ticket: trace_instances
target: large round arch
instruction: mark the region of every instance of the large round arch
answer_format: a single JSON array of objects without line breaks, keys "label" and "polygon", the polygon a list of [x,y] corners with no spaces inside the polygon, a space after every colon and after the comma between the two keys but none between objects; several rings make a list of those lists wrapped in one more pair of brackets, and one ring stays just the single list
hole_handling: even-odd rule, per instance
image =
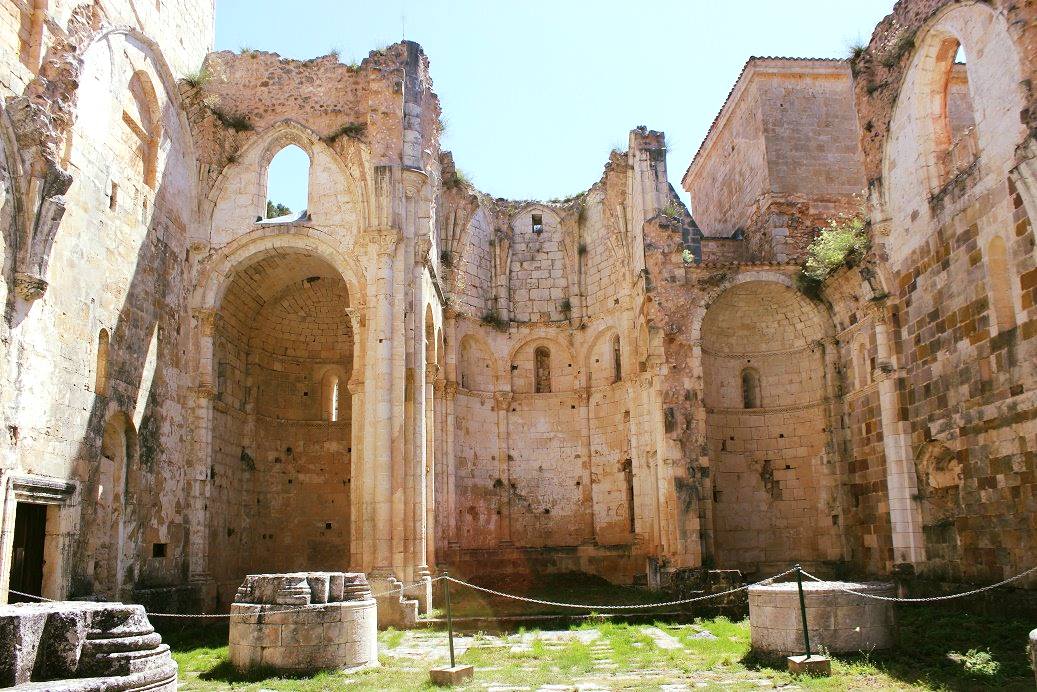
[{"label": "large round arch", "polygon": [[218,603],[228,602],[245,574],[258,571],[343,570],[350,569],[352,510],[352,451],[362,431],[351,393],[364,382],[360,309],[364,283],[353,258],[331,248],[318,229],[307,229],[311,234],[262,234],[234,243],[215,258],[203,274],[195,299],[202,321],[197,332],[199,390],[206,391],[208,403],[197,418],[195,434],[209,477],[205,508],[207,571],[216,582]]},{"label": "large round arch", "polygon": [[826,411],[825,361],[822,343],[829,329],[814,303],[782,282],[748,280],[736,282],[718,294],[702,315],[700,326],[706,429],[713,492],[712,549],[718,566],[752,572],[774,570],[786,565],[791,555],[806,563],[837,559],[841,556],[837,481],[825,457],[829,426]]}]

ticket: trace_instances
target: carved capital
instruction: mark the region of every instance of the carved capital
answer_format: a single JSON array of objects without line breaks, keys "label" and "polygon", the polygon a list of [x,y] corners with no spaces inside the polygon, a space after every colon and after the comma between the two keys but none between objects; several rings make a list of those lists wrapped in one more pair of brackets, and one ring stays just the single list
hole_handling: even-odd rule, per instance
[{"label": "carved capital", "polygon": [[438,376],[441,369],[437,363],[426,363],[426,369],[425,373],[426,381],[431,384],[435,382]]},{"label": "carved capital", "polygon": [[357,338],[363,323],[363,313],[358,307],[348,307],[343,310],[350,320],[353,333],[354,340]]},{"label": "carved capital", "polygon": [[579,389],[575,391],[575,395],[580,405],[586,405],[589,401],[590,396],[590,392],[586,389]]},{"label": "carved capital", "polygon": [[434,391],[436,396],[443,396],[445,392],[446,380],[441,378],[437,379],[433,382]]},{"label": "carved capital", "polygon": [[513,399],[513,393],[509,391],[498,391],[493,394],[494,399],[497,410],[506,410],[510,405]]},{"label": "carved capital", "polygon": [[444,386],[444,391],[447,398],[452,399],[455,397],[458,389],[458,383],[453,381],[447,381]]},{"label": "carved capital", "polygon": [[197,387],[189,388],[189,394],[200,401],[215,401],[217,393],[215,389],[210,383],[204,383]]},{"label": "carved capital", "polygon": [[24,300],[29,301],[34,301],[43,296],[46,291],[48,286],[48,282],[40,277],[21,272],[17,272],[14,277],[15,291],[18,296]]},{"label": "carved capital", "polygon": [[194,316],[197,321],[203,335],[208,336],[213,336],[218,318],[218,312],[213,308],[201,308],[194,311]]},{"label": "carved capital", "polygon": [[374,251],[379,257],[392,256],[395,251],[397,243],[402,239],[402,232],[398,229],[390,227],[378,227],[367,230],[362,236],[365,241]]}]

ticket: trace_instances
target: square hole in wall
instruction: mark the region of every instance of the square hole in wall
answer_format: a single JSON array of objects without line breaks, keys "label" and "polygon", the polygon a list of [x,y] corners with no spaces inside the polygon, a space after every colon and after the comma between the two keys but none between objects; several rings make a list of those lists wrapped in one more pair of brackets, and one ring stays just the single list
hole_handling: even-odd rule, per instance
[{"label": "square hole in wall", "polygon": [[325,529],[328,530],[332,529],[333,525],[332,522],[326,522],[325,525]]},{"label": "square hole in wall", "polygon": [[154,543],[152,546],[152,558],[163,558],[167,557],[167,543]]},{"label": "square hole in wall", "polygon": [[542,233],[544,229],[542,214],[532,214],[531,220],[532,232],[538,234]]}]

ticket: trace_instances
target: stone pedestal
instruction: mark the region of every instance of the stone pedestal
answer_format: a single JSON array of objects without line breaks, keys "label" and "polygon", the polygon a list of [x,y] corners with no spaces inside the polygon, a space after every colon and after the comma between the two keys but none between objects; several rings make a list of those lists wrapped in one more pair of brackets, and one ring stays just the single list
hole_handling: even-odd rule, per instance
[{"label": "stone pedestal", "polygon": [[788,671],[793,674],[808,675],[818,677],[827,677],[831,675],[831,661],[826,657],[816,655],[808,656],[803,655],[799,656],[791,656],[787,658],[788,666]]},{"label": "stone pedestal", "polygon": [[294,673],[331,669],[377,665],[377,608],[364,575],[360,573],[312,572],[268,575],[249,575],[239,589],[231,609],[229,651],[231,664],[240,671],[266,667]]},{"label": "stone pedestal", "polygon": [[453,686],[463,684],[474,679],[474,666],[470,665],[457,665],[452,667],[448,666],[430,670],[430,678],[432,683],[438,686]]},{"label": "stone pedestal", "polygon": [[[883,596],[895,596],[894,585],[887,583],[807,582],[803,584],[811,648],[824,646],[829,652],[855,652],[889,648],[894,645],[894,617],[891,603],[846,593],[843,589]],[[768,585],[753,586],[748,589],[752,649],[756,651],[781,655],[802,654],[804,646],[799,597],[795,581]]]},{"label": "stone pedestal", "polygon": [[174,692],[177,688],[177,665],[171,658],[168,647],[154,631],[142,606],[116,603],[70,602],[50,602],[0,606],[0,687],[24,686],[29,689],[87,692],[97,691],[116,692],[139,690]]}]

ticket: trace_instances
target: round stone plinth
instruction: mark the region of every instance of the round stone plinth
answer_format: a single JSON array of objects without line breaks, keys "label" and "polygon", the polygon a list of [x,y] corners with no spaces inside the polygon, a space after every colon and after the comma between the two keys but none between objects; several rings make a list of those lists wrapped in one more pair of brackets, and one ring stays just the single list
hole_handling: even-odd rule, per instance
[{"label": "round stone plinth", "polygon": [[[803,584],[811,649],[824,646],[829,652],[854,652],[890,648],[894,643],[894,620],[892,603],[847,593],[843,589],[881,596],[895,596],[893,584],[874,582],[807,582]],[[803,653],[804,642],[798,590],[795,581],[750,587],[748,591],[752,648],[756,651],[785,655]]]},{"label": "round stone plinth", "polygon": [[232,665],[241,670],[268,668],[290,672],[301,672],[377,665],[377,605],[362,574],[324,573],[299,573],[283,575],[250,575],[238,593],[237,601],[232,604],[229,638],[229,655]]}]

